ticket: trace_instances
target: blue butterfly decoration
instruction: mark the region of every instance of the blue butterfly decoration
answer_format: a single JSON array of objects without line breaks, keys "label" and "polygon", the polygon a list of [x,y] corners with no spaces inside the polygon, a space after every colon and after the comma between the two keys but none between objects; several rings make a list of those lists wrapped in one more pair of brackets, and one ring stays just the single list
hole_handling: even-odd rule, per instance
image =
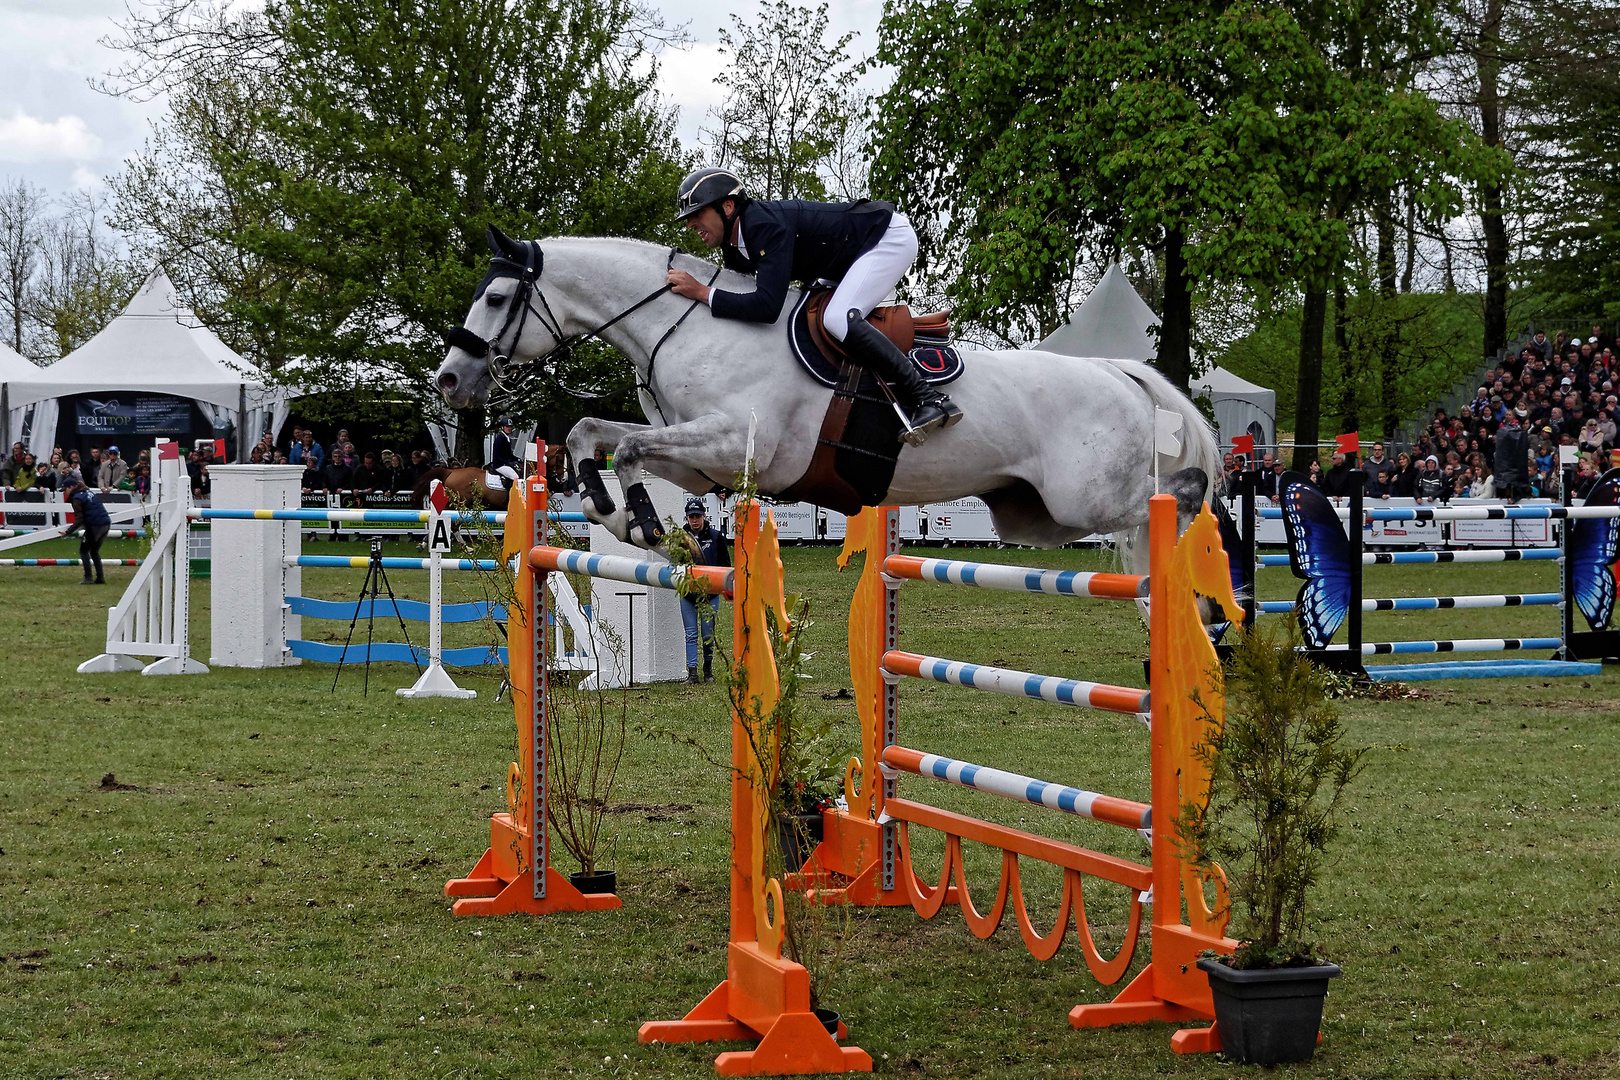
[{"label": "blue butterfly decoration", "polygon": [[[1592,518],[1570,520],[1569,571],[1572,575],[1576,603],[1592,629],[1602,631],[1610,626],[1616,603],[1616,581],[1611,568],[1620,554],[1620,518]],[[1612,506],[1620,504],[1620,469],[1612,469],[1602,477],[1584,502],[1588,506]]]},{"label": "blue butterfly decoration", "polygon": [[1301,475],[1290,472],[1283,477],[1282,514],[1289,547],[1291,569],[1296,577],[1305,580],[1296,602],[1304,643],[1310,648],[1325,648],[1348,615],[1352,571],[1348,538],[1331,502]]}]

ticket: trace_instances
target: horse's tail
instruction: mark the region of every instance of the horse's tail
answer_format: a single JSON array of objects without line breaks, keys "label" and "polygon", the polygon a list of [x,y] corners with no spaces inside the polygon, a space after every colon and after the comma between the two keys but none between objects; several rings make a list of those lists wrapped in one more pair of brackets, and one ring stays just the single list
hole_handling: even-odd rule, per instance
[{"label": "horse's tail", "polygon": [[[1177,456],[1159,455],[1158,465],[1161,477],[1191,466],[1202,469],[1209,480],[1203,495],[1207,502],[1221,475],[1223,462],[1219,443],[1214,430],[1191,399],[1156,369],[1142,361],[1110,360],[1142,387],[1156,408],[1179,414],[1183,418],[1181,451]],[[1147,524],[1145,523],[1115,536],[1127,566],[1134,572],[1146,574],[1148,567]]]},{"label": "horse's tail", "polygon": [[448,470],[441,466],[434,466],[421,476],[412,489],[411,502],[412,507],[423,507],[428,497],[432,482],[436,480],[444,482],[448,475]]}]

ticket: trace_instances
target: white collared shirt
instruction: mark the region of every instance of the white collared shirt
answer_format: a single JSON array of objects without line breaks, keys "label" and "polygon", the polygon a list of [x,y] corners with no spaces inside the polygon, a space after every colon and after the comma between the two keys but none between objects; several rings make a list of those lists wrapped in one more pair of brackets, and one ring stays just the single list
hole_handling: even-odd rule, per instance
[{"label": "white collared shirt", "polygon": [[[734,229],[734,238],[735,242],[734,246],[739,250],[745,251],[746,247],[741,228],[741,219],[739,214]],[[712,309],[712,300],[715,290],[711,286],[704,302]]]}]

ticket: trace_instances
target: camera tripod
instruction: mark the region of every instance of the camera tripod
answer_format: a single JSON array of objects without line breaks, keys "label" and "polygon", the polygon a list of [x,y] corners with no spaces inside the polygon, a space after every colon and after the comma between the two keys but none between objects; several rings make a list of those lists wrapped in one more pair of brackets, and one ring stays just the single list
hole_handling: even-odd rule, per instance
[{"label": "camera tripod", "polygon": [[369,559],[366,576],[363,582],[343,649],[340,655],[332,689],[334,694],[345,665],[362,605],[367,611],[367,636],[363,688],[363,697],[369,694],[369,670],[371,659],[376,606],[384,590],[400,626],[405,645],[411,652],[412,660],[420,674],[421,664],[409,639],[408,631],[383,565],[381,537],[370,539]]}]

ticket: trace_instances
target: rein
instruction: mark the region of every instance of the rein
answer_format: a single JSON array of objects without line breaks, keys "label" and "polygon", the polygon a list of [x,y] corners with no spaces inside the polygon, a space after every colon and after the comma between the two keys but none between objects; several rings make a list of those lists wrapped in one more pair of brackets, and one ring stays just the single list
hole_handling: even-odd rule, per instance
[{"label": "rein", "polygon": [[[575,344],[595,337],[672,290],[672,286],[665,284],[596,327],[565,338],[557,319],[539,285],[544,263],[544,254],[538,242],[528,241],[524,244],[528,257],[524,263],[499,254],[490,259],[491,277],[516,277],[521,296],[515,296],[501,329],[490,339],[482,338],[464,326],[454,327],[446,336],[446,343],[479,358],[487,357],[491,379],[495,386],[510,395],[516,395],[522,388],[512,369],[510,352],[501,352],[499,344],[516,322],[511,348],[515,349],[522,336],[528,316],[532,313],[554,340],[552,348],[534,358],[532,363],[569,352]],[[651,382],[658,353],[667,341],[701,302],[695,300],[662,336],[651,351],[646,380],[636,380],[636,389],[646,391],[666,426],[668,422]],[[576,394],[556,379],[559,388],[576,397],[605,396],[619,391],[598,395]],[[677,249],[671,248],[665,270],[672,268]],[[708,285],[718,280],[721,269],[717,268]],[[499,268],[509,269],[511,273],[496,273]]]}]

